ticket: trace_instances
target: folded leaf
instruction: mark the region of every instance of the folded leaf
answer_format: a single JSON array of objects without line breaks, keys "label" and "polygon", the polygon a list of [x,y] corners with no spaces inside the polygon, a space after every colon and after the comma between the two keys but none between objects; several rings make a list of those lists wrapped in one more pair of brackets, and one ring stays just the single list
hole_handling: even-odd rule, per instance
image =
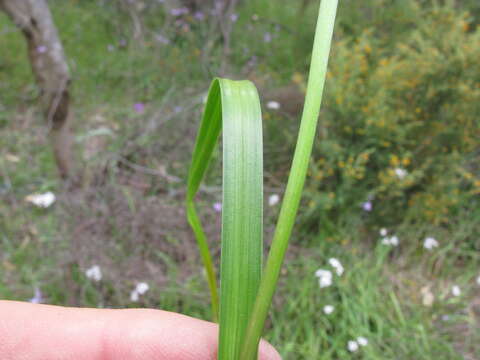
[{"label": "folded leaf", "polygon": [[255,86],[250,81],[234,81],[223,79],[215,79],[211,85],[204,114],[195,146],[188,180],[187,201],[187,213],[189,222],[194,230],[208,275],[214,314],[217,312],[218,302],[215,276],[206,238],[193,203],[196,194],[206,171],[223,125],[223,195],[222,218],[221,271],[220,328],[218,360],[240,360],[240,349],[261,278],[263,215],[263,175],[262,128],[260,102]]}]

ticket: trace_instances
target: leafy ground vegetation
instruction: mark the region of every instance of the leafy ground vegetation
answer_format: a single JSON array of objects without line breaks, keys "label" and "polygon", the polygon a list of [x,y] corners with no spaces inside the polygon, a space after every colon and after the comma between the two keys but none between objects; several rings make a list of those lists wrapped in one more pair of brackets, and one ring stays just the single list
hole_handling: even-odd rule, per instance
[{"label": "leafy ground vegetation", "polygon": [[[317,4],[311,4],[303,12],[295,2],[247,1],[230,16],[233,31],[227,40],[214,35],[208,13],[166,12],[161,2],[137,2],[128,9],[109,1],[50,1],[74,78],[73,86],[77,163],[83,175],[77,188],[58,180],[45,126],[37,104],[38,91],[33,81],[22,36],[2,14],[0,21],[0,298],[76,306],[161,308],[207,319],[211,317],[206,281],[193,237],[184,217],[185,177],[208,83],[214,75],[251,79],[258,85],[264,103],[266,218],[267,243],[272,230],[289,167],[301,109]],[[287,359],[480,359],[480,171],[479,167],[480,57],[479,3],[475,1],[341,1],[321,120],[302,208],[265,335]],[[219,254],[220,166],[216,160],[199,198],[204,205],[201,212],[214,252]],[[57,196],[54,205],[40,209],[24,200],[29,195],[51,191]]]}]

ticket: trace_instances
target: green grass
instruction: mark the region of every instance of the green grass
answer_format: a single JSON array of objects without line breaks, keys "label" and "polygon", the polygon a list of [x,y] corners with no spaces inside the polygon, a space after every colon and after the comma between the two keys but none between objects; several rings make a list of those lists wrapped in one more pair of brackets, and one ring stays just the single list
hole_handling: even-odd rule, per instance
[{"label": "green grass", "polygon": [[[292,262],[285,272],[282,294],[285,300],[277,307],[272,317],[273,328],[269,334],[274,344],[282,344],[280,348],[285,359],[342,359],[351,357],[346,347],[347,342],[360,336],[367,338],[370,344],[358,351],[361,359],[464,359],[453,346],[454,341],[469,343],[477,341],[479,333],[472,329],[465,339],[453,340],[454,334],[448,334],[448,329],[453,332],[455,320],[467,323],[474,320],[463,312],[473,291],[475,271],[472,267],[458,278],[429,278],[428,274],[421,274],[427,269],[414,265],[416,259],[411,259],[412,263],[404,264],[405,268],[396,263],[398,258],[391,253],[391,249],[381,245],[367,251],[356,252],[353,247],[348,253],[336,244],[325,246],[314,255],[307,249],[308,255]],[[332,286],[320,290],[313,276],[316,269],[320,267],[328,269],[327,260],[329,256],[334,256],[341,260],[345,268],[345,274],[335,279]],[[427,284],[433,285],[436,301],[432,307],[422,306],[420,289]],[[457,283],[470,294],[455,298],[448,294],[452,283]],[[334,313],[326,316],[322,310],[325,305],[335,305]],[[443,321],[443,315],[448,315],[451,320]],[[300,277],[302,285],[297,284]],[[440,301],[439,294],[444,297]]]},{"label": "green grass", "polygon": [[[130,41],[125,48],[117,46],[119,39],[130,35],[122,26],[127,21],[110,8],[96,7],[94,2],[51,2],[74,75],[75,132],[81,136],[101,126],[108,127],[114,135],[92,137],[77,144],[86,178],[81,189],[72,194],[66,193],[57,177],[41,116],[35,105],[36,90],[25,54],[25,46],[19,33],[14,31],[5,17],[0,14],[0,49],[8,49],[0,55],[0,299],[29,300],[35,287],[40,287],[48,303],[73,306],[126,307],[144,306],[176,311],[206,319],[210,319],[209,296],[199,257],[193,250],[195,245],[186,223],[176,223],[176,218],[183,218],[184,184],[128,168],[116,160],[121,156],[138,165],[157,171],[164,165],[169,175],[184,178],[195,135],[187,129],[199,120],[203,97],[221,52],[214,48],[206,70],[194,49],[202,49],[202,31],[177,37],[168,45],[158,45],[147,37],[146,46]],[[327,232],[313,233],[297,224],[265,332],[265,338],[274,344],[285,359],[473,359],[480,358],[477,306],[480,288],[474,280],[480,273],[480,255],[475,238],[479,232],[479,209],[465,207],[465,212],[454,215],[448,227],[423,224],[396,224],[401,246],[392,249],[381,246],[377,234],[366,228],[361,214]],[[300,39],[311,39],[312,33],[306,30],[315,20],[311,15],[304,26],[295,26],[295,6],[272,7],[268,1],[257,1],[240,11],[239,24],[247,23],[253,12],[276,23],[285,24],[295,32],[280,30],[285,42],[264,43],[258,35],[276,29],[256,22],[251,29],[239,26],[234,34],[232,72],[244,75],[246,61],[256,54],[258,67],[248,77],[262,85],[290,83],[293,73],[303,73],[308,65],[291,58],[291,52],[306,60],[310,50]],[[287,172],[272,172],[273,163],[289,163],[291,121],[269,109],[264,131],[278,131],[271,137],[266,133],[266,193],[280,192]],[[218,255],[219,214],[210,209],[213,202],[220,200],[217,179],[219,164],[206,179],[207,187],[200,192],[200,213],[212,242],[212,250]],[[337,257],[345,267],[344,276],[336,277],[332,286],[320,289],[314,274],[318,268],[326,268],[329,257]],[[33,208],[22,200],[27,194],[52,190],[60,197],[53,207],[43,210]],[[139,303],[132,303],[128,296],[137,281],[147,281],[152,288]],[[98,284],[86,278],[84,271],[96,262],[103,268],[104,279]],[[352,355],[346,350],[347,342],[359,336],[367,337],[369,344]],[[268,245],[277,208],[266,206],[265,230]],[[436,298],[432,307],[422,305],[421,289],[428,285]],[[434,236],[441,246],[429,253],[421,247],[425,236]],[[86,146],[92,146],[93,140],[102,142],[92,159],[81,158]],[[146,102],[146,114],[136,114],[132,108],[135,102]],[[455,283],[462,289],[461,297],[451,297],[450,290]],[[322,309],[327,303],[336,306],[332,315],[324,315]],[[163,26],[153,17],[148,20],[151,28],[159,29]],[[177,112],[174,108],[186,100],[190,103]],[[19,162],[8,161],[7,154],[17,155]],[[155,117],[154,130],[142,133],[152,122]],[[308,204],[301,204],[300,212],[305,214]],[[116,45],[115,52],[108,51],[108,44]],[[344,32],[345,17],[338,19]]]}]

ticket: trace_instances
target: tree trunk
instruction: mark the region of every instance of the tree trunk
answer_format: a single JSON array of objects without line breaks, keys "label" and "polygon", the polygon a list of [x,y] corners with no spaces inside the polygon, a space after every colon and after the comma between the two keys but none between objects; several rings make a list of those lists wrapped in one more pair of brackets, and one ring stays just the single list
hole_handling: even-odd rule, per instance
[{"label": "tree trunk", "polygon": [[48,126],[51,131],[51,136],[55,157],[61,176],[65,178],[72,174],[72,135],[70,129],[71,114],[69,110],[70,95],[69,90],[71,80],[63,49],[48,6],[46,0],[0,0],[0,9],[5,11],[13,21],[22,31],[27,41],[30,61],[35,77],[41,91],[41,100]]}]

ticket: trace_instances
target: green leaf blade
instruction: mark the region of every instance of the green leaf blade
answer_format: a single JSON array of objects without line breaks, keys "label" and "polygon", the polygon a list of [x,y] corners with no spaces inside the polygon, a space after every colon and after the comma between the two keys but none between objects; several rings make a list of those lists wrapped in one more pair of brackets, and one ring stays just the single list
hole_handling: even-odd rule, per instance
[{"label": "green leaf blade", "polygon": [[263,163],[261,109],[258,94],[254,85],[248,81],[234,81],[223,79],[215,79],[211,86],[204,115],[195,146],[188,182],[187,197],[187,216],[196,236],[202,258],[208,275],[214,314],[216,290],[215,276],[206,238],[194,206],[193,200],[206,171],[221,129],[223,128],[223,191],[222,224],[221,288],[219,345],[218,358],[222,360],[240,360],[240,349],[261,278],[263,217]]},{"label": "green leaf blade", "polygon": [[223,179],[222,247],[219,359],[239,359],[240,347],[258,289],[261,274],[263,205],[263,167],[261,113],[258,95],[254,86],[249,82],[235,82],[224,80],[222,84],[223,136],[223,162],[224,166]]},{"label": "green leaf blade", "polygon": [[195,196],[199,189],[202,180],[208,168],[209,161],[217,142],[221,129],[222,122],[221,113],[220,88],[219,80],[215,79],[211,84],[207,101],[201,123],[199,132],[197,136],[188,175],[187,186],[186,206],[187,212],[187,219],[195,235],[201,256],[207,275],[207,279],[211,296],[212,314],[213,321],[218,321],[219,303],[216,276],[207,241],[206,236],[197,213],[194,203]]}]

